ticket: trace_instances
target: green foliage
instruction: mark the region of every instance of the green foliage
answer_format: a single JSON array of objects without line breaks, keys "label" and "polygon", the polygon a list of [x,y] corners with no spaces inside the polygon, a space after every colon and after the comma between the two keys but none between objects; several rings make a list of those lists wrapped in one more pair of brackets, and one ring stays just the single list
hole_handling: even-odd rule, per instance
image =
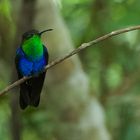
[{"label": "green foliage", "polygon": [[1,103],[0,110],[0,127],[1,125],[0,130],[0,139],[7,140],[9,140],[9,134],[10,136],[9,129],[10,129],[9,126],[9,121],[10,113],[10,109],[7,103],[7,100],[3,100],[5,99],[3,98],[1,99],[0,100],[0,105]]},{"label": "green foliage", "polygon": [[0,3],[0,11],[2,15],[10,21],[12,21],[11,14],[11,5],[9,1],[10,0],[1,0]]},{"label": "green foliage", "polygon": [[[86,50],[80,53],[80,57],[83,63],[83,67],[89,76],[91,83],[91,88],[94,92],[94,94],[98,95],[101,100],[105,100],[107,117],[109,128],[114,140],[139,140],[140,136],[139,125],[140,121],[137,117],[137,123],[135,123],[136,117],[135,119],[134,115],[140,112],[132,105],[139,102],[139,100],[135,101],[134,99],[139,97],[140,86],[139,83],[140,79],[139,75],[140,67],[139,59],[140,61],[139,40],[139,31],[133,31],[135,32],[126,33],[97,45],[97,48],[93,47]],[[71,32],[76,47],[77,46],[82,43],[109,32],[116,29],[139,24],[140,18],[139,14],[140,12],[140,7],[139,9],[140,1],[138,0],[110,0],[106,1],[100,0],[83,0],[74,2],[69,0],[63,2],[63,6],[62,13],[64,16]],[[125,109],[132,113],[124,113]],[[129,101],[125,100],[129,99]],[[124,109],[122,112],[122,108]],[[133,107],[132,109],[131,104]],[[120,97],[117,96],[120,95]]]},{"label": "green foliage", "polygon": [[114,63],[112,63],[108,68],[106,72],[106,81],[108,86],[113,89],[117,87],[121,84],[122,84],[122,78],[123,72],[122,74],[122,69],[121,65]]}]

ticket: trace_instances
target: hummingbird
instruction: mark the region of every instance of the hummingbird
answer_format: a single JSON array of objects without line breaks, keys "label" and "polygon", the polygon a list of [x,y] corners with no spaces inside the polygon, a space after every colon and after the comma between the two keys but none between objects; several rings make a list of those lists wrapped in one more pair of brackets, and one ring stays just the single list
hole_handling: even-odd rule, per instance
[{"label": "hummingbird", "polygon": [[28,105],[36,107],[38,107],[40,100],[40,96],[44,81],[46,73],[46,71],[44,71],[45,67],[48,63],[49,55],[48,56],[48,51],[44,44],[42,43],[41,36],[44,33],[48,31],[52,31],[52,29],[48,29],[40,32],[37,30],[34,29],[26,32],[22,35],[22,39],[20,45],[17,49],[16,52],[15,63],[18,76],[19,80],[20,79],[24,77],[32,76],[32,77],[20,85],[20,92],[19,101],[20,107],[21,109],[25,109]]}]

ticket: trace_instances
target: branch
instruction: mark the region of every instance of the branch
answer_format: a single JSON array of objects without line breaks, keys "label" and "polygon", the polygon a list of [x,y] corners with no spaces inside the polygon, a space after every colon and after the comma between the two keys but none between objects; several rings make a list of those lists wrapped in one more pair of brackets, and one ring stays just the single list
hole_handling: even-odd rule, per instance
[{"label": "branch", "polygon": [[[113,31],[98,38],[92,41],[85,43],[82,44],[76,49],[62,57],[53,61],[50,63],[45,67],[45,71],[49,69],[59,63],[72,56],[89,47],[107,39],[117,35],[131,31],[140,29],[140,25],[136,26],[134,26],[118,30]],[[12,84],[8,86],[0,92],[0,96],[3,95],[10,90],[24,82],[32,77],[32,76],[28,77],[24,77],[18,80]]]}]

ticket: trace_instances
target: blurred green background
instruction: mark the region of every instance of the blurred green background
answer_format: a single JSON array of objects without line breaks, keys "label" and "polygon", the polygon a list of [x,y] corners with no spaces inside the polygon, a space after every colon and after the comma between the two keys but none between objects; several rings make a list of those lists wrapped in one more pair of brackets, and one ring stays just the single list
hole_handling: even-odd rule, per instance
[{"label": "blurred green background", "polygon": [[[0,140],[87,140],[140,140],[140,62],[140,31],[131,32],[119,35],[104,41],[93,47],[86,49],[78,54],[48,70],[45,81],[40,105],[38,108],[28,107],[25,111],[20,110],[18,102],[19,92],[18,88],[12,90],[5,95],[0,97]],[[44,43],[48,48],[50,56],[50,61],[60,57],[71,51],[82,43],[90,41],[98,37],[114,30],[140,24],[140,0],[53,0],[0,0],[0,90],[1,90],[17,79],[15,70],[14,61],[15,52],[20,43],[22,33],[33,28],[40,30],[54,28],[53,32],[43,35],[42,39]]]}]

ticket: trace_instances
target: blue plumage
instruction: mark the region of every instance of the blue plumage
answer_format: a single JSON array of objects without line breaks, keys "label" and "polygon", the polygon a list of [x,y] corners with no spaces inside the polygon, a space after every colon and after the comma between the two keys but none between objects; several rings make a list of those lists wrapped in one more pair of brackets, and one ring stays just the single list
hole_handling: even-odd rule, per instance
[{"label": "blue plumage", "polygon": [[24,53],[21,47],[17,49],[16,54],[16,55],[18,58],[18,68],[21,75],[24,76],[38,75],[44,68],[47,64],[47,61],[45,57],[45,53],[47,53],[47,51],[46,47],[42,46],[44,47],[44,56],[43,54],[40,58],[36,59],[28,59]]}]

